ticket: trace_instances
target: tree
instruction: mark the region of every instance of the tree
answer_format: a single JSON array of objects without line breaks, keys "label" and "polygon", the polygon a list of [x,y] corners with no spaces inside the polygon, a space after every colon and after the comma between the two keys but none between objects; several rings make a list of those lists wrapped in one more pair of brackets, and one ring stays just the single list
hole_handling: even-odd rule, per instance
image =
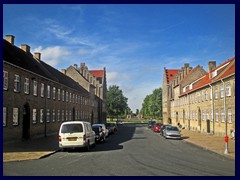
[{"label": "tree", "polygon": [[124,96],[122,90],[120,90],[118,86],[114,85],[110,86],[108,91],[107,92],[107,113],[111,120],[112,119],[115,117],[118,119],[119,116],[124,115],[129,112],[130,108],[128,107],[127,100],[129,100],[125,97]]},{"label": "tree", "polygon": [[152,94],[146,96],[143,102],[141,112],[142,115],[147,118],[161,118],[162,116],[162,89],[160,88],[156,89],[155,89]]}]

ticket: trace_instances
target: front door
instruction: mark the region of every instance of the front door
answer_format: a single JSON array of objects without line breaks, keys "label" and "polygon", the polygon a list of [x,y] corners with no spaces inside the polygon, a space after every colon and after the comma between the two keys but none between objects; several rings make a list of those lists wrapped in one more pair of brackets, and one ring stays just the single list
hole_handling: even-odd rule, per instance
[{"label": "front door", "polygon": [[23,108],[23,121],[22,128],[23,126],[22,132],[22,136],[23,140],[26,140],[30,138],[30,107],[28,103],[26,103]]}]

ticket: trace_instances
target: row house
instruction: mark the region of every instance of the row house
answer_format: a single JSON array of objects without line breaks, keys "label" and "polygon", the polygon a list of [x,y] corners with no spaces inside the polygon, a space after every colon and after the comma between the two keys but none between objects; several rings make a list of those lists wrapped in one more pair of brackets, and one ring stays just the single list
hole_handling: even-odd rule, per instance
[{"label": "row house", "polygon": [[[104,101],[94,94],[92,94],[89,90],[85,89],[81,83],[76,81],[70,77],[47,64],[41,60],[41,54],[37,53],[31,54],[29,45],[24,44],[19,48],[14,45],[14,36],[8,34],[3,41],[3,136],[4,142],[15,140],[23,140],[33,138],[40,136],[46,136],[58,132],[60,126],[62,122],[67,121],[81,120],[95,123],[104,122],[104,119],[99,119],[99,113],[102,117],[105,112],[100,112],[98,107],[99,101]],[[98,116],[94,117],[94,112],[98,111]]]},{"label": "row house", "polygon": [[193,69],[189,72],[178,82],[179,71],[175,76],[168,84],[169,85],[163,84],[169,87],[169,117],[173,125],[178,125],[184,128],[191,130],[223,136],[227,133],[229,135],[232,130],[235,130],[235,57],[234,57],[216,67],[216,62],[211,60],[208,64],[208,72],[205,72],[202,67],[198,66]]}]

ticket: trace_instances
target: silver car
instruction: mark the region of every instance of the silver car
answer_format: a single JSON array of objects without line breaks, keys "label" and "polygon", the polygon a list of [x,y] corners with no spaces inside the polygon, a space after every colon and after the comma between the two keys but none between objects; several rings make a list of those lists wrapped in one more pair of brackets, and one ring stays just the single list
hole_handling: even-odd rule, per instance
[{"label": "silver car", "polygon": [[166,126],[166,127],[163,132],[163,136],[166,138],[175,139],[181,139],[181,134],[177,126]]}]

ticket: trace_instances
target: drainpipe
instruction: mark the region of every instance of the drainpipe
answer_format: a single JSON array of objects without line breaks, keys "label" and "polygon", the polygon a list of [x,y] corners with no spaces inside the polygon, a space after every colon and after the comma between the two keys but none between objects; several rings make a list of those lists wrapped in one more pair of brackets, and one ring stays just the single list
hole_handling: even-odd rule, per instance
[{"label": "drainpipe", "polygon": [[190,98],[188,92],[187,95],[188,99],[187,97],[188,101],[187,102],[188,104],[188,128],[190,131]]},{"label": "drainpipe", "polygon": [[212,113],[213,127],[213,135],[215,132],[215,125],[214,112],[214,101],[213,92],[213,88],[211,84],[207,84],[211,87],[211,91],[212,103]]},{"label": "drainpipe", "polygon": [[[226,110],[226,99],[225,88],[225,84],[222,78],[221,81],[223,83],[224,93],[224,108],[225,122],[225,137],[227,137],[227,125]],[[225,149],[224,154],[228,154],[228,141],[225,141]]]}]

